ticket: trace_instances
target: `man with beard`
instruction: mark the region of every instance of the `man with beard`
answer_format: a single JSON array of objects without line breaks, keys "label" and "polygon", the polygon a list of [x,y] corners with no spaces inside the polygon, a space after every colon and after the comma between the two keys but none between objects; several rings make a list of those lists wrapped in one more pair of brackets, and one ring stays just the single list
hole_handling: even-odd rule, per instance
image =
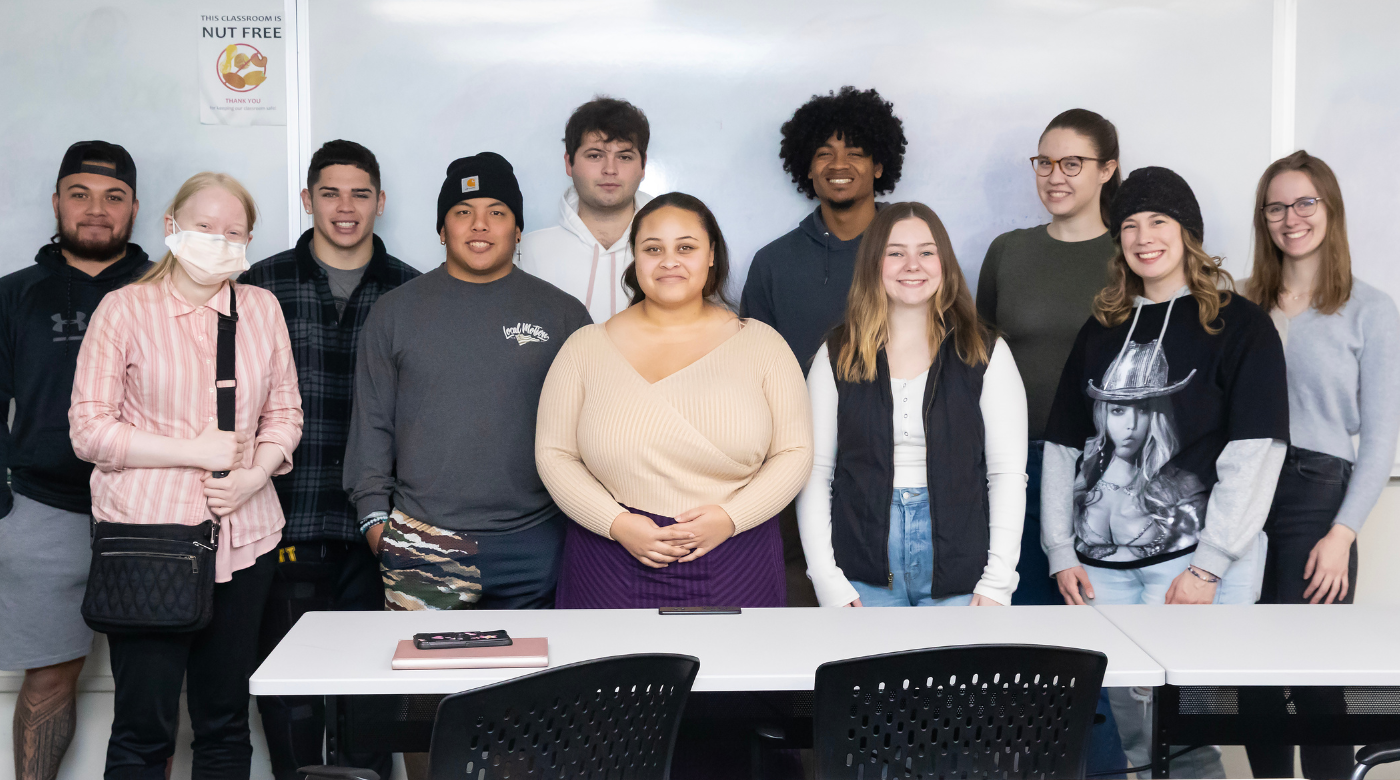
[{"label": "man with beard", "polygon": [[146,253],[129,241],[138,209],[135,165],[125,148],[99,140],[72,144],[62,160],[52,201],[58,228],[53,240],[38,251],[34,265],[0,279],[0,405],[15,401],[13,424],[0,428],[0,465],[10,469],[10,487],[0,492],[0,626],[0,669],[25,671],[13,721],[15,776],[20,780],[53,779],[76,728],[76,682],[94,636],[79,614],[89,567],[90,477],[92,465],[76,458],[70,442],[67,415],[77,359],[89,318],[104,294],[134,279],[150,266]]},{"label": "man with beard", "polygon": [[[856,255],[863,233],[880,207],[874,196],[892,191],[900,177],[907,140],[893,106],[872,89],[861,91],[847,85],[838,92],[811,98],[781,127],[780,159],[799,191],[820,204],[798,227],[763,247],[754,256],[741,297],[740,316],[755,318],[773,327],[784,337],[805,372],[828,331],[844,318]],[[816,595],[808,578],[793,504],[779,515],[785,553],[789,606],[818,606]]]}]

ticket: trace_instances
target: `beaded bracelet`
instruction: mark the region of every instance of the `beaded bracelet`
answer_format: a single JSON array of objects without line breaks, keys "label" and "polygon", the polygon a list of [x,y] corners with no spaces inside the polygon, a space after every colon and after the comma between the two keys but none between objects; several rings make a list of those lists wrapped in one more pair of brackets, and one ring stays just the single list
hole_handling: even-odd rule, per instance
[{"label": "beaded bracelet", "polygon": [[387,522],[389,518],[388,513],[383,511],[373,511],[361,521],[359,528],[361,535],[366,534],[368,530],[376,525]]},{"label": "beaded bracelet", "polygon": [[1213,575],[1209,575],[1209,579],[1201,573],[1193,564],[1187,568],[1195,577],[1207,583],[1213,584],[1218,583],[1222,580],[1220,577]]}]

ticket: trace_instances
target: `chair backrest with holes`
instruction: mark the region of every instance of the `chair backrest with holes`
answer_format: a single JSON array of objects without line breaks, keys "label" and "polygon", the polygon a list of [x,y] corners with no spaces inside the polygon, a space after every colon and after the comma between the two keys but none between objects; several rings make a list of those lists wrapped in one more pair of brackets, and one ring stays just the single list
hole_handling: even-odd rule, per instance
[{"label": "chair backrest with holes", "polygon": [[446,697],[440,704],[434,724],[430,752],[430,775],[433,780],[501,780],[506,777],[544,780],[666,780],[681,715],[699,667],[699,659],[687,655],[639,654],[606,658],[559,667],[517,679]]},{"label": "chair backrest with holes", "polygon": [[1029,645],[980,645],[910,651],[833,662],[821,665],[816,674],[814,730],[817,776],[821,780],[894,780],[898,778],[1083,778],[1088,735],[1091,729],[1107,661],[1103,653],[1067,648]]}]

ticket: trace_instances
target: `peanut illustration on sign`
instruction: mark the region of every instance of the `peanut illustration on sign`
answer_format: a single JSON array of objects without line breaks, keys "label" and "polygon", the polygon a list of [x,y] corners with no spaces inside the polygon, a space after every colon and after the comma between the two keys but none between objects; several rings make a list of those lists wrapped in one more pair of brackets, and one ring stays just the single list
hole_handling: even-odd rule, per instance
[{"label": "peanut illustration on sign", "polygon": [[218,70],[222,81],[232,90],[242,92],[250,91],[267,80],[266,70],[268,63],[267,57],[253,47],[246,44],[230,44],[221,53],[218,60]]}]

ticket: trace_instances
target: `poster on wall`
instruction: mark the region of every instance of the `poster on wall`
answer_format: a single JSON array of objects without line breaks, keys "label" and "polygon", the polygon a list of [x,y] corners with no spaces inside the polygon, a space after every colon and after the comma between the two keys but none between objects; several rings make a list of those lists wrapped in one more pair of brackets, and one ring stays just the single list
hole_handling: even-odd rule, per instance
[{"label": "poster on wall", "polygon": [[285,125],[286,67],[285,29],[279,7],[278,13],[200,13],[197,65],[200,88],[200,120],[202,124],[247,126],[254,125]]}]

